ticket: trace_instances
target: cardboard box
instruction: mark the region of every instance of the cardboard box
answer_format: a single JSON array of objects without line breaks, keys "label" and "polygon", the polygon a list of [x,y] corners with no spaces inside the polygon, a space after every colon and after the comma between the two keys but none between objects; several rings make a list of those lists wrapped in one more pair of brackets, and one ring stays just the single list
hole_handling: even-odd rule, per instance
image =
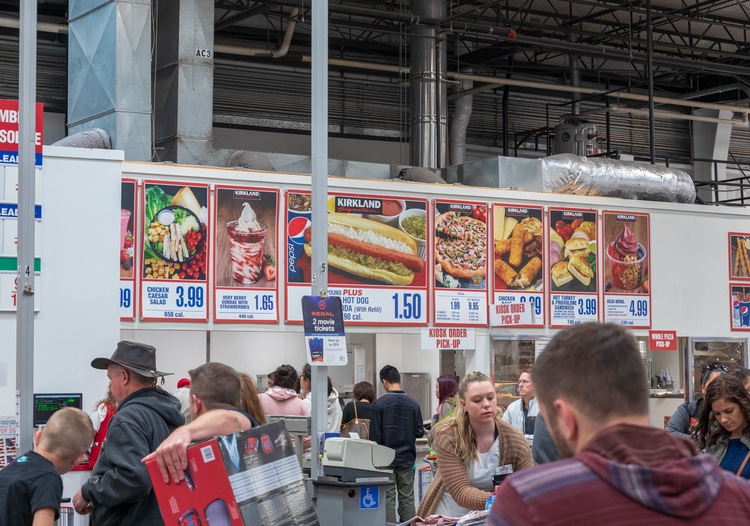
[{"label": "cardboard box", "polygon": [[[320,524],[305,485],[301,468],[295,454],[290,437],[282,421],[230,435],[219,437],[188,447],[189,467],[185,482],[164,484],[155,462],[146,463],[165,523],[183,526],[196,526],[206,524],[257,526],[261,525],[316,526]],[[199,518],[201,522],[186,522],[185,517]],[[209,513],[215,513],[217,518],[209,517]]]},{"label": "cardboard box", "polygon": [[148,462],[147,466],[165,524],[184,526],[196,526],[210,524],[218,524],[236,526],[243,526],[237,503],[234,497],[217,440],[211,440],[188,447],[188,468],[183,482],[177,484],[171,482],[165,484],[155,460]]}]

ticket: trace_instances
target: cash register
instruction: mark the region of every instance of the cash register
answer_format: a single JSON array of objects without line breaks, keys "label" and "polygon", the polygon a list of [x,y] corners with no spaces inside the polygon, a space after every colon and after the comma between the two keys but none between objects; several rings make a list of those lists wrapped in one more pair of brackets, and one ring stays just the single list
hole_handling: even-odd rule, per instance
[{"label": "cash register", "polygon": [[394,485],[392,471],[386,467],[394,461],[395,451],[372,441],[352,438],[329,437],[325,440],[322,462],[323,476],[312,482],[316,489],[316,508],[320,524],[335,524],[345,526],[381,526],[386,523],[385,502],[386,487]]},{"label": "cash register", "polygon": [[385,446],[379,445],[372,441],[360,439],[331,437],[325,441],[322,465],[324,475],[336,477],[343,482],[352,482],[358,479],[378,477],[385,477],[392,481],[392,471],[387,468],[393,461],[395,456],[395,451]]}]

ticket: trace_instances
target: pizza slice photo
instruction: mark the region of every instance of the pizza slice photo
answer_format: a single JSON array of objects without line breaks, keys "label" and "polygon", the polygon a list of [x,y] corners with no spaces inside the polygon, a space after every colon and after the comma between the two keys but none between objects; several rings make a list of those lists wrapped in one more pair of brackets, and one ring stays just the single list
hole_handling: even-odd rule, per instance
[{"label": "pizza slice photo", "polygon": [[439,215],[436,219],[435,226],[436,237],[435,244],[436,280],[445,287],[454,288],[460,288],[462,280],[469,280],[470,284],[478,285],[486,278],[487,248],[487,241],[486,236],[487,230],[485,222],[473,216],[453,211],[449,211]]}]

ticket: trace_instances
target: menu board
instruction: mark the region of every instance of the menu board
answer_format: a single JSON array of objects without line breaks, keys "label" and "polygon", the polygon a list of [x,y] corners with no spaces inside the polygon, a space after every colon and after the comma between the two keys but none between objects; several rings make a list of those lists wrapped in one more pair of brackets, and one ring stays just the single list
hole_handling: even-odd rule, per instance
[{"label": "menu board", "polygon": [[19,429],[16,416],[0,416],[0,470],[16,460],[18,454],[17,449]]},{"label": "menu board", "polygon": [[651,328],[651,301],[649,272],[650,244],[649,215],[644,213],[605,211],[602,213],[603,231],[602,243],[604,256],[602,261],[604,281],[604,321],[634,328]]},{"label": "menu board", "polygon": [[153,182],[145,181],[143,194],[143,228],[141,278],[141,318],[147,320],[207,321],[208,316],[207,275],[207,255],[209,250],[208,227],[208,185]]},{"label": "menu board", "polygon": [[729,232],[729,262],[730,266],[729,273],[730,280],[750,280],[750,233]]},{"label": "menu board", "polygon": [[[427,287],[429,271],[425,260],[429,245],[427,233],[429,222],[426,199],[338,193],[328,195],[328,293],[332,296],[341,296],[344,322],[348,324],[371,325],[425,325],[427,321]],[[286,195],[286,233],[287,237],[286,266],[287,281],[286,320],[292,322],[302,322],[301,298],[311,294],[311,195],[309,191],[289,190]]]},{"label": "menu board", "polygon": [[272,189],[216,186],[215,191],[215,225],[214,320],[218,322],[278,322],[277,236],[279,191]]},{"label": "menu board", "polygon": [[593,210],[550,208],[549,213],[550,236],[547,268],[550,276],[550,328],[563,327],[580,323],[599,320],[599,306],[597,268],[597,212]]},{"label": "menu board", "polygon": [[435,200],[435,225],[433,230],[435,247],[433,252],[435,273],[434,288],[434,324],[441,325],[487,326],[488,321],[487,296],[487,228],[488,208],[487,203]]},{"label": "menu board", "polygon": [[544,327],[545,315],[543,307],[544,277],[544,258],[545,230],[543,226],[543,208],[520,205],[494,204],[492,208],[492,232],[493,244],[492,248],[493,278],[493,312],[497,311],[498,316],[490,316],[490,323],[494,326],[534,327]]},{"label": "menu board", "polygon": [[731,323],[730,327],[732,331],[750,331],[750,284],[744,283],[730,283],[730,301]]},{"label": "menu board", "polygon": [[136,213],[136,194],[137,188],[136,181],[131,179],[123,179],[121,183],[121,200],[119,250],[120,280],[120,319],[127,321],[135,319],[135,267]]}]

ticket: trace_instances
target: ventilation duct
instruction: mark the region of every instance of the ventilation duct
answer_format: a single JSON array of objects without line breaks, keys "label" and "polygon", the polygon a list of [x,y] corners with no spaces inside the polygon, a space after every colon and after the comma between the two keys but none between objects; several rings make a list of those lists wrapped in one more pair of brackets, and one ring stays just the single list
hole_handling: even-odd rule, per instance
[{"label": "ventilation duct", "polygon": [[689,174],[680,170],[631,161],[618,161],[601,158],[584,158],[569,154],[561,154],[541,159],[545,192],[593,196],[606,196],[633,199],[687,203],[694,203],[696,195],[694,184]]},{"label": "ventilation duct", "polygon": [[238,167],[252,170],[267,171],[276,171],[275,167],[264,154],[256,152],[244,151],[236,151],[230,155],[226,163],[226,167]]},{"label": "ventilation duct", "polygon": [[112,147],[110,138],[106,131],[97,128],[91,130],[79,132],[66,137],[52,144],[52,146],[57,146],[79,148],[102,149],[111,149]]},{"label": "ventilation duct", "polygon": [[401,170],[398,175],[399,179],[406,181],[439,184],[446,184],[446,181],[444,180],[430,169],[423,167],[408,167]]}]

